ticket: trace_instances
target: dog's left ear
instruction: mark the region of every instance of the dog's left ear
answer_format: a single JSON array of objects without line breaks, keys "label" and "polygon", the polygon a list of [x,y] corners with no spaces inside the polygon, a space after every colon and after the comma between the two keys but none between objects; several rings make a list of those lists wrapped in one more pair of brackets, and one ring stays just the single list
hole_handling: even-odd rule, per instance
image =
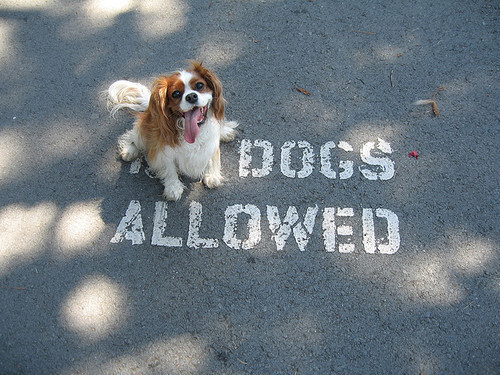
[{"label": "dog's left ear", "polygon": [[213,94],[212,109],[213,109],[215,118],[219,120],[224,120],[225,103],[222,92],[222,85],[219,79],[213,72],[206,68],[201,65],[203,64],[196,61],[191,61],[193,71],[199,74],[206,82],[209,88],[212,90]]}]

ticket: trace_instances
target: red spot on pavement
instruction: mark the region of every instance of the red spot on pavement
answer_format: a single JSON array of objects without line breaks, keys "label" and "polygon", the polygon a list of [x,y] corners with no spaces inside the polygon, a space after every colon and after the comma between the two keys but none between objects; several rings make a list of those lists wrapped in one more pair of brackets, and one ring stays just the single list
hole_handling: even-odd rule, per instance
[{"label": "red spot on pavement", "polygon": [[418,151],[413,151],[409,153],[409,156],[410,158],[413,157],[417,159],[418,159],[419,155]]}]

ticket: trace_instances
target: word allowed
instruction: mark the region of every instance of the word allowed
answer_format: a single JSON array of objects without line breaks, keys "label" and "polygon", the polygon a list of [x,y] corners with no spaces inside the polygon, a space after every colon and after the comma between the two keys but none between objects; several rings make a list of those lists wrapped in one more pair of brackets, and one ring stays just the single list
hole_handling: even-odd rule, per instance
[{"label": "word allowed", "polygon": [[[252,141],[247,139],[243,139],[240,146],[239,177],[264,177],[269,175],[273,169],[274,159],[274,147],[269,141],[260,139]],[[282,145],[280,153],[280,170],[283,175],[290,178],[305,178],[311,175],[315,167],[316,161],[315,148],[308,141],[287,141]],[[393,152],[389,143],[379,138],[378,143],[372,142],[364,143],[359,152],[362,164],[358,168],[364,178],[371,180],[390,180],[395,174],[394,162],[388,157]],[[354,173],[354,161],[350,159],[354,148],[344,140],[337,143],[330,141],[322,145],[319,150],[319,173],[330,179],[350,179]],[[332,161],[336,160],[336,156],[347,157],[347,160],[340,160],[332,165]],[[252,164],[260,164],[256,167],[252,168]],[[255,163],[254,159],[261,160]]]},{"label": "word allowed", "polygon": [[[322,238],[325,251],[330,252],[351,253],[355,251],[354,237],[354,226],[345,223],[355,216],[355,209],[349,208],[325,207],[320,214],[319,206],[308,207],[301,219],[297,207],[289,206],[285,214],[279,212],[278,207],[266,205],[266,217],[269,229],[277,251],[282,251],[292,235],[300,251],[304,252],[315,229],[318,216],[322,221],[321,226]],[[400,246],[399,219],[395,213],[385,208],[361,208],[361,212],[363,248],[366,253],[395,254]],[[235,249],[253,249],[262,241],[262,212],[257,206],[250,204],[236,204],[226,207],[224,217],[224,228],[222,240],[228,247]],[[118,243],[129,239],[134,245],[141,244],[145,241],[140,201],[132,200],[110,243]],[[201,203],[192,200],[189,207],[189,222],[186,245],[191,248],[217,248],[221,244],[218,238],[204,238],[200,236],[203,215],[203,208]],[[182,248],[184,241],[182,237],[169,236],[167,232],[168,204],[164,201],[157,201],[155,207],[151,245]]]}]

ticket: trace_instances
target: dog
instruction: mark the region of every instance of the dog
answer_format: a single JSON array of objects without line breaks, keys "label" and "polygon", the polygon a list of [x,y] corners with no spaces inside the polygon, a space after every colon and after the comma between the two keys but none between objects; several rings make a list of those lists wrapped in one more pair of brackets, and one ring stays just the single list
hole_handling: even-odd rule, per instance
[{"label": "dog", "polygon": [[191,67],[157,79],[150,90],[142,84],[123,80],[116,81],[108,88],[108,102],[112,117],[119,109],[128,109],[137,115],[133,128],[121,136],[118,143],[120,156],[126,161],[132,161],[144,153],[151,169],[164,186],[163,196],[168,200],[179,200],[185,187],[178,177],[181,174],[194,179],[201,179],[208,188],[215,188],[221,185],[223,181],[220,158],[220,141],[229,142],[236,136],[237,121],[225,121],[225,101],[220,80],[214,73],[198,62],[191,60]]}]

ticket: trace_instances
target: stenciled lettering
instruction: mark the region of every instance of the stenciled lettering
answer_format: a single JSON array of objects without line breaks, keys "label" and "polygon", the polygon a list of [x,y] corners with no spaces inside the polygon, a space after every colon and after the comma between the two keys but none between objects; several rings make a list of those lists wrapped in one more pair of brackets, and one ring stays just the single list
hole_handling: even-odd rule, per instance
[{"label": "stenciled lettering", "polygon": [[[352,253],[356,251],[356,243],[362,243],[363,251],[369,254],[394,254],[400,249],[399,217],[392,211],[385,208],[376,208],[324,207],[321,211],[317,204],[306,208],[290,206],[285,209],[272,205],[266,205],[265,215],[272,237],[265,240],[274,242],[277,251],[284,250],[291,237],[300,251],[305,251],[314,233],[320,231],[325,252]],[[390,156],[393,152],[391,144],[379,138],[377,142],[365,142],[359,150],[359,158],[357,158],[352,145],[344,141],[329,141],[317,147],[306,141],[287,141],[282,144],[278,153],[279,161],[279,170],[283,176],[293,179],[302,179],[320,174],[326,178],[345,180],[351,178],[355,172],[355,164],[360,163],[357,169],[366,180],[373,181],[385,181],[394,177],[395,165]],[[155,202],[151,244],[155,246],[201,248],[210,249],[219,247],[222,242],[230,248],[246,250],[253,249],[263,241],[261,225],[262,219],[261,210],[254,204],[236,204],[226,207],[224,214],[224,227],[221,239],[200,236],[203,219],[203,205],[195,201],[190,202],[187,223],[187,234],[185,238],[169,234],[168,202],[163,201]],[[275,165],[275,148],[270,141],[262,139],[253,140],[243,139],[240,144],[239,157],[239,177],[244,178],[263,178],[270,175]],[[141,245],[145,240],[140,201],[132,200],[129,204],[110,243],[118,243],[128,240],[134,245]],[[130,164],[130,173],[135,174],[139,172],[143,161],[139,158]],[[353,224],[360,216],[361,230],[357,230]],[[154,178],[146,164],[144,170],[147,176]],[[316,222],[321,220],[321,227],[317,228]],[[360,240],[356,242],[356,236],[360,236]]]},{"label": "stenciled lettering", "polygon": [[[245,178],[250,176],[260,178],[270,175],[274,166],[274,146],[268,141],[259,139],[254,141],[243,139],[240,145],[239,176]],[[287,141],[281,146],[280,159],[280,170],[283,176],[290,178],[297,178],[302,179],[313,175],[317,159],[314,146],[306,141],[292,141]],[[350,179],[354,174],[354,161],[352,160],[353,148],[350,144],[344,141],[337,142],[329,141],[319,147],[319,173],[329,179]],[[390,180],[395,174],[394,162],[389,157],[393,152],[389,143],[379,138],[378,143],[370,142],[364,143],[360,150],[359,155],[361,163],[358,168],[364,178],[371,180]],[[339,154],[347,159],[334,162]],[[254,156],[261,160],[261,165],[256,165]]]},{"label": "stenciled lettering", "polygon": [[[354,237],[358,235],[362,236],[363,251],[367,253],[394,254],[400,249],[399,219],[395,212],[385,208],[362,208],[361,212],[349,207],[324,207],[320,215],[323,244],[325,252],[354,253],[355,249]],[[317,204],[304,209],[289,205],[286,210],[280,210],[277,206],[266,205],[266,218],[272,235],[268,240],[275,242],[277,252],[283,250],[292,234],[299,251],[306,251],[309,241],[317,229],[316,224],[320,210]],[[224,228],[221,240],[230,248],[247,250],[255,248],[262,242],[262,231],[261,227],[262,217],[261,211],[257,206],[250,204],[236,204],[226,207],[224,213]],[[133,245],[143,244],[145,238],[141,213],[141,204],[137,201],[131,201],[110,243],[118,243],[129,239]],[[192,201],[189,207],[186,246],[190,248],[218,248],[221,242],[216,238],[204,238],[200,236],[203,218],[203,208],[201,203]],[[183,238],[169,235],[168,203],[161,201],[155,203],[155,209],[151,244],[156,246],[175,247],[183,247]],[[361,214],[362,233],[356,233],[353,224],[348,222]],[[375,228],[386,235],[377,238]],[[174,221],[179,223],[179,217]],[[243,229],[237,226],[244,225]]]}]

